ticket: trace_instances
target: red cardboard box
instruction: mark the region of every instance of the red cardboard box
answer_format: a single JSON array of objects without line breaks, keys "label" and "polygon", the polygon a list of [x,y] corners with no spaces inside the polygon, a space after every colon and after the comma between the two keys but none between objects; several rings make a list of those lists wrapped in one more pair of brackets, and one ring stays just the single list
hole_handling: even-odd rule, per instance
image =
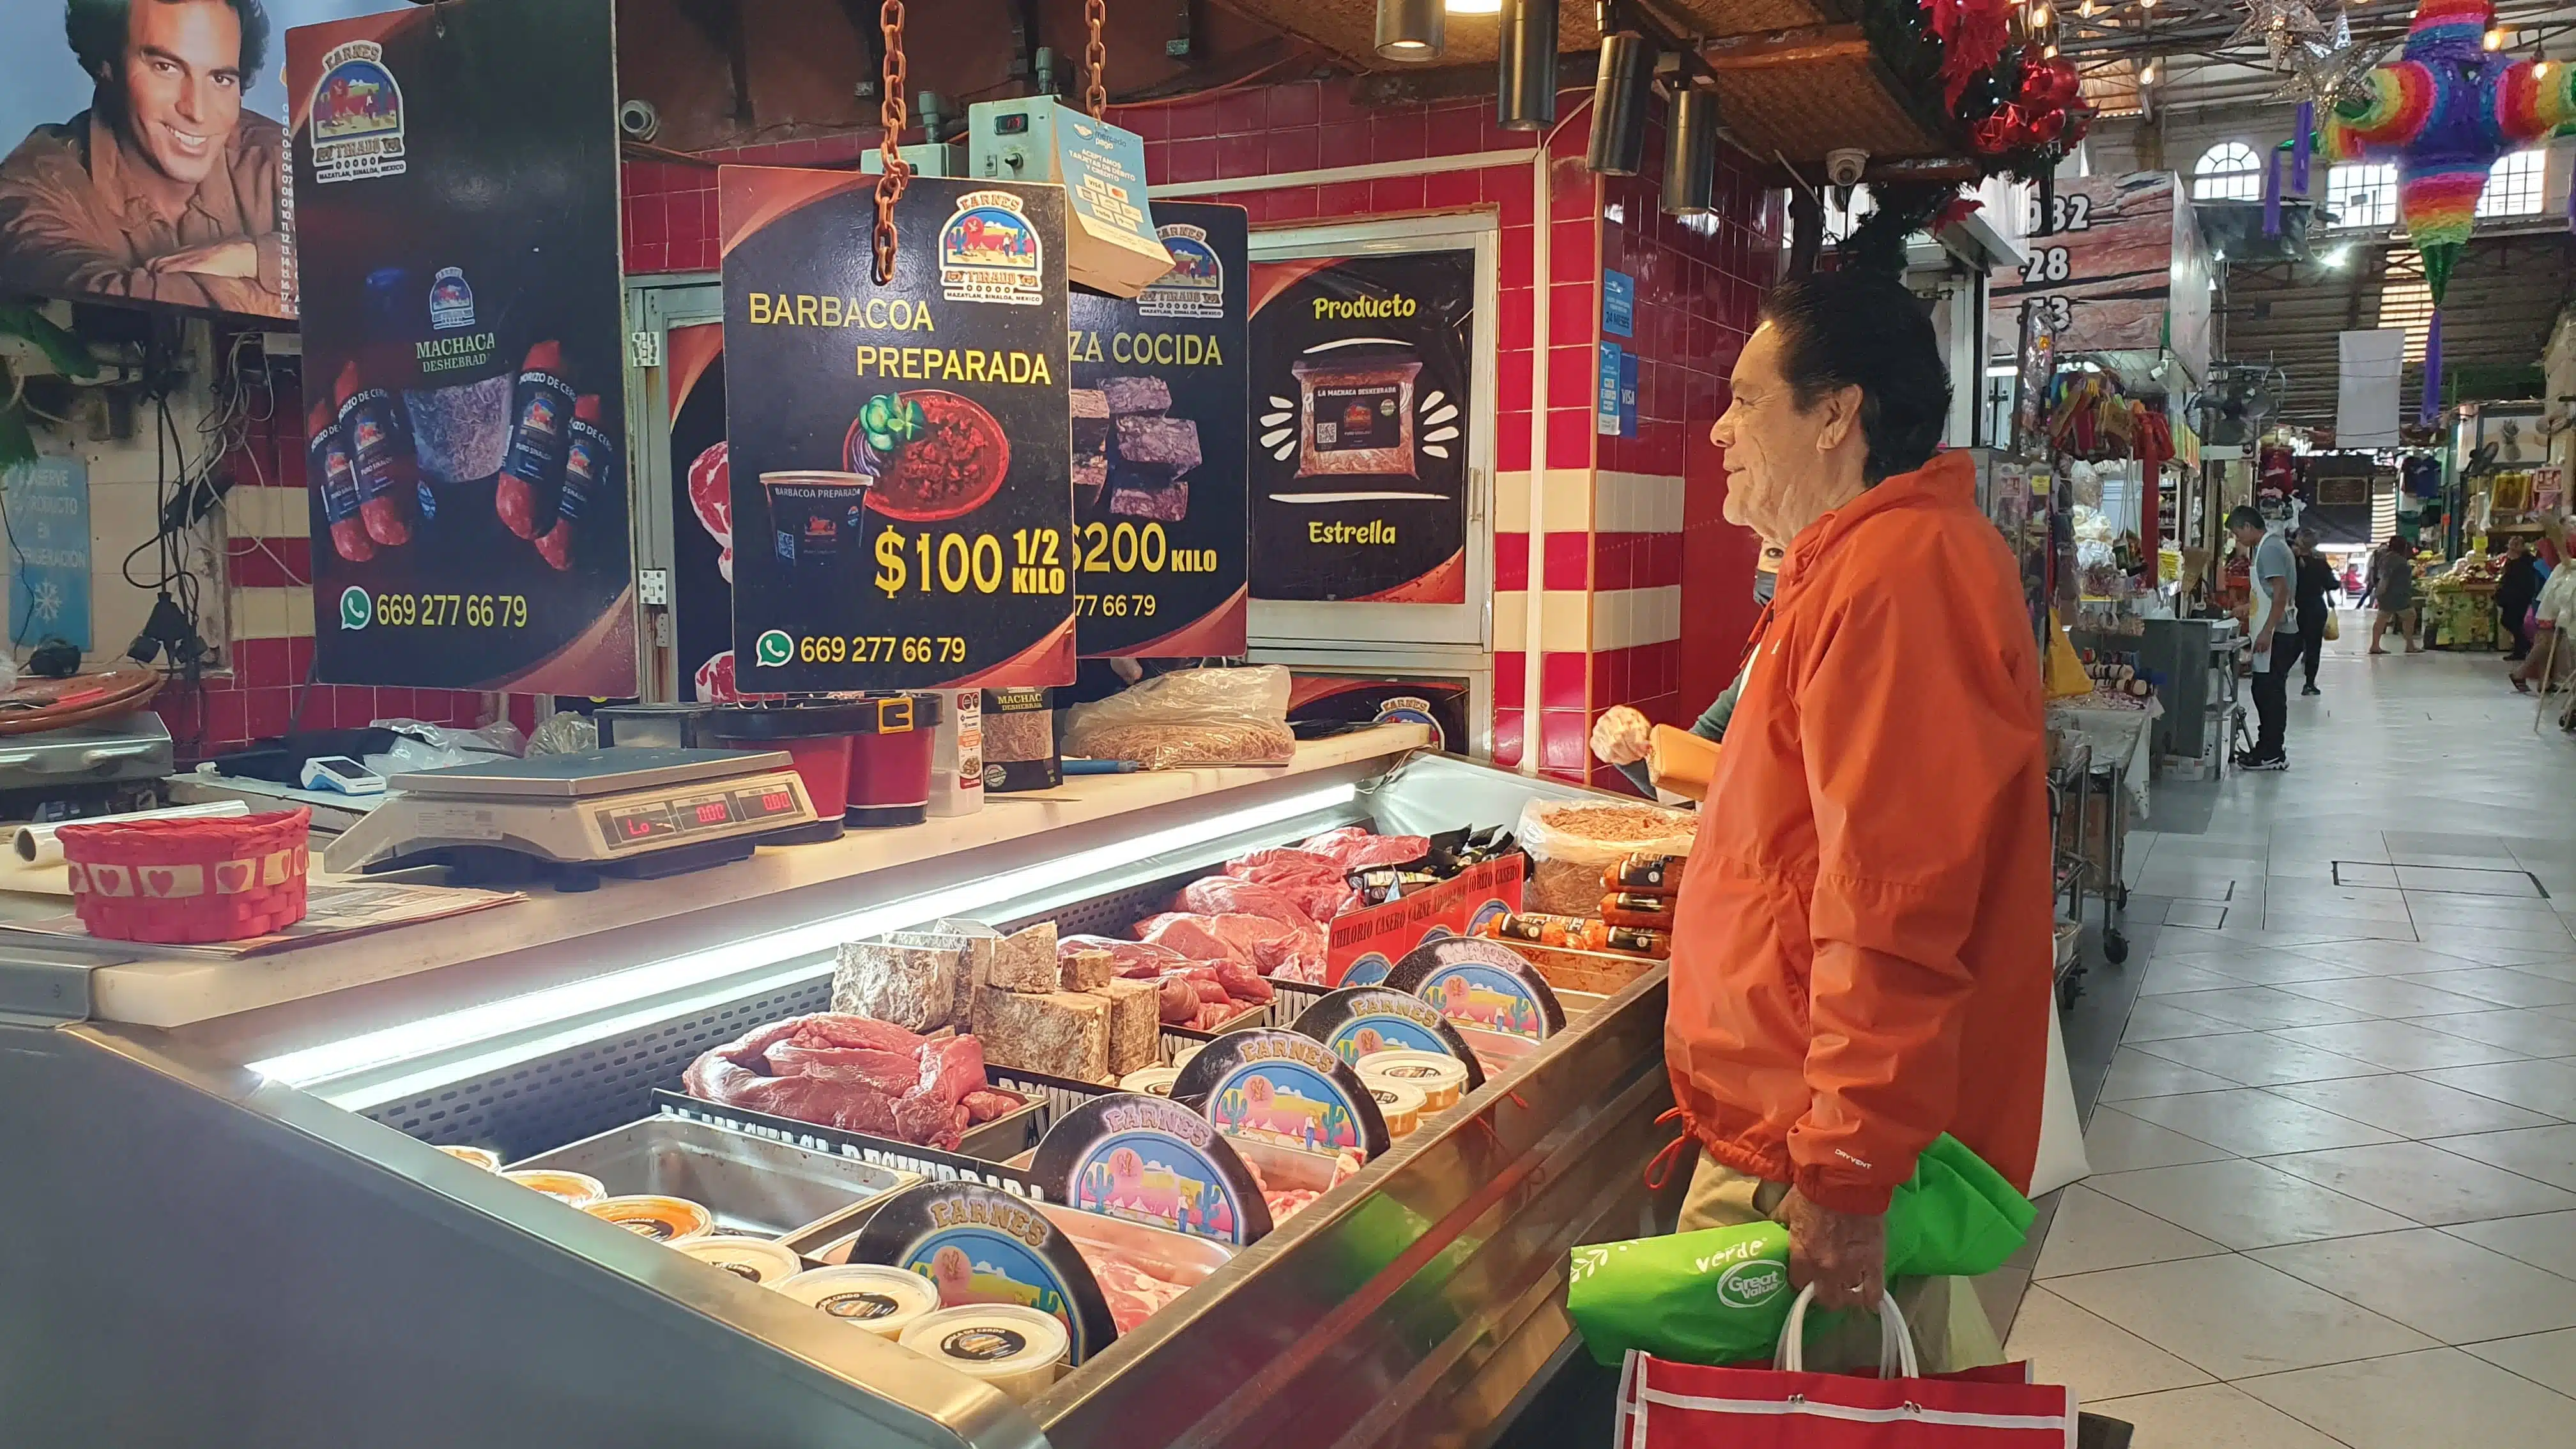
[{"label": "red cardboard box", "polygon": [[1468,868],[1458,876],[1408,896],[1337,916],[1330,925],[1326,980],[1331,987],[1370,985],[1384,980],[1396,961],[1429,937],[1470,935],[1488,919],[1521,911],[1526,861],[1516,853]]}]

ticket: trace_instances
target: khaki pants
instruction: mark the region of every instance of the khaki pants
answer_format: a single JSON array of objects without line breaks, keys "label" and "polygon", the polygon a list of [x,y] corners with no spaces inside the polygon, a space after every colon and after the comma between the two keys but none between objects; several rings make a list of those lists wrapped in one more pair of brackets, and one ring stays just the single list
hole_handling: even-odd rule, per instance
[{"label": "khaki pants", "polygon": [[[1917,1277],[1892,1279],[1888,1289],[1903,1313],[1925,1372],[1949,1372],[2005,1362],[2003,1351],[1971,1280],[1957,1277]],[[1678,1222],[1677,1231],[1737,1226],[1770,1219],[1789,1185],[1766,1181],[1723,1166],[1704,1152],[1699,1155]],[[1880,1343],[1879,1327],[1873,1315],[1846,1313],[1827,1316],[1821,1329],[1810,1334],[1805,1366],[1813,1371],[1840,1372],[1877,1367]]]}]

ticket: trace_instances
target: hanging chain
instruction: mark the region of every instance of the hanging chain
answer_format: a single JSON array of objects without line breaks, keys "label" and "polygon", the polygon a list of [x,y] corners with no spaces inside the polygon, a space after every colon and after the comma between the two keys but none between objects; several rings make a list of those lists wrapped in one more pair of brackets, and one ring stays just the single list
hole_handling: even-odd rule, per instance
[{"label": "hanging chain", "polygon": [[884,40],[881,117],[882,128],[881,151],[883,173],[875,191],[876,218],[873,237],[874,275],[877,285],[889,285],[893,278],[898,234],[893,210],[905,191],[910,175],[908,163],[900,156],[899,139],[907,124],[907,65],[904,50],[905,11],[902,0],[882,0],[880,22]]},{"label": "hanging chain", "polygon": [[1105,0],[1086,0],[1086,20],[1088,31],[1088,43],[1086,53],[1087,86],[1085,104],[1088,114],[1095,120],[1103,120],[1107,101],[1104,78],[1106,57],[1103,29],[1105,21]]}]

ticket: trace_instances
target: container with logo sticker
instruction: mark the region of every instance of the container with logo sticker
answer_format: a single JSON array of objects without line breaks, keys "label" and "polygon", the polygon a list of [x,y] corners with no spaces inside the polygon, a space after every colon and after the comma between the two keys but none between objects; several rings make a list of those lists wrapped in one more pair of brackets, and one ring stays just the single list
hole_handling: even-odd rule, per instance
[{"label": "container with logo sticker", "polygon": [[886,1339],[897,1339],[909,1326],[939,1309],[939,1295],[929,1280],[918,1273],[878,1264],[850,1264],[816,1268],[793,1275],[775,1286],[783,1295]]},{"label": "container with logo sticker", "polygon": [[901,1344],[1022,1402],[1032,1399],[1052,1384],[1068,1356],[1069,1344],[1064,1327],[1052,1315],[1012,1305],[976,1304],[939,1310],[914,1322],[900,1337]]},{"label": "container with logo sticker", "polygon": [[1436,1007],[1409,992],[1380,986],[1342,988],[1324,995],[1297,1017],[1292,1029],[1324,1044],[1342,1061],[1355,1067],[1375,1054],[1396,1050],[1413,1051],[1453,1059],[1459,1066],[1462,1091],[1482,1085],[1484,1075],[1473,1048],[1456,1026]]},{"label": "container with logo sticker", "polygon": [[887,1198],[856,1236],[846,1256],[852,1264],[873,1263],[921,1274],[930,1282],[943,1308],[1001,1305],[1034,1310],[1061,1323],[1073,1363],[1085,1362],[1116,1338],[1115,1319],[1078,1247],[1038,1203],[973,1183],[925,1183]]},{"label": "container with logo sticker", "polygon": [[759,1286],[775,1287],[798,1275],[804,1268],[795,1252],[771,1240],[728,1234],[713,1234],[675,1244],[683,1254]]}]

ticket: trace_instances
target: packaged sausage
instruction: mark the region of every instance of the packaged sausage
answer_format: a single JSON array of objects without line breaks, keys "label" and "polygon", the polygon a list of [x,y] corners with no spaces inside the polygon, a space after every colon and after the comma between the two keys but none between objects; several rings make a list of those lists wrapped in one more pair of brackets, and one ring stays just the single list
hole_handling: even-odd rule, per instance
[{"label": "packaged sausage", "polygon": [[575,388],[558,373],[564,364],[560,342],[546,339],[531,346],[515,385],[512,428],[503,467],[496,480],[495,509],[501,520],[519,537],[534,540],[549,520],[556,492],[562,483],[576,398]]},{"label": "packaged sausage", "polygon": [[1643,853],[1631,853],[1603,873],[1603,885],[1608,890],[1670,895],[1677,892],[1687,856]]},{"label": "packaged sausage", "polygon": [[1608,926],[1605,932],[1601,950],[1662,960],[1670,957],[1670,932],[1623,926]]},{"label": "packaged sausage", "polygon": [[334,549],[349,562],[366,562],[374,557],[374,547],[359,516],[361,504],[354,460],[331,403],[316,400],[308,416],[308,486],[318,498]]},{"label": "packaged sausage", "polygon": [[410,524],[419,484],[417,463],[399,400],[385,388],[363,386],[356,361],[346,363],[336,381],[337,419],[352,462],[360,500],[359,517],[370,540],[388,547],[401,547],[410,541]]},{"label": "packaged sausage", "polygon": [[1601,919],[1610,926],[1660,930],[1668,929],[1673,916],[1675,899],[1669,895],[1634,892],[1614,892],[1601,900],[1599,912]]},{"label": "packaged sausage", "polygon": [[565,459],[562,486],[555,500],[554,526],[535,540],[538,552],[557,571],[568,571],[571,565],[573,528],[587,502],[595,494],[604,494],[620,488],[616,443],[598,424],[604,415],[600,399],[595,395],[582,395],[576,402]]}]

